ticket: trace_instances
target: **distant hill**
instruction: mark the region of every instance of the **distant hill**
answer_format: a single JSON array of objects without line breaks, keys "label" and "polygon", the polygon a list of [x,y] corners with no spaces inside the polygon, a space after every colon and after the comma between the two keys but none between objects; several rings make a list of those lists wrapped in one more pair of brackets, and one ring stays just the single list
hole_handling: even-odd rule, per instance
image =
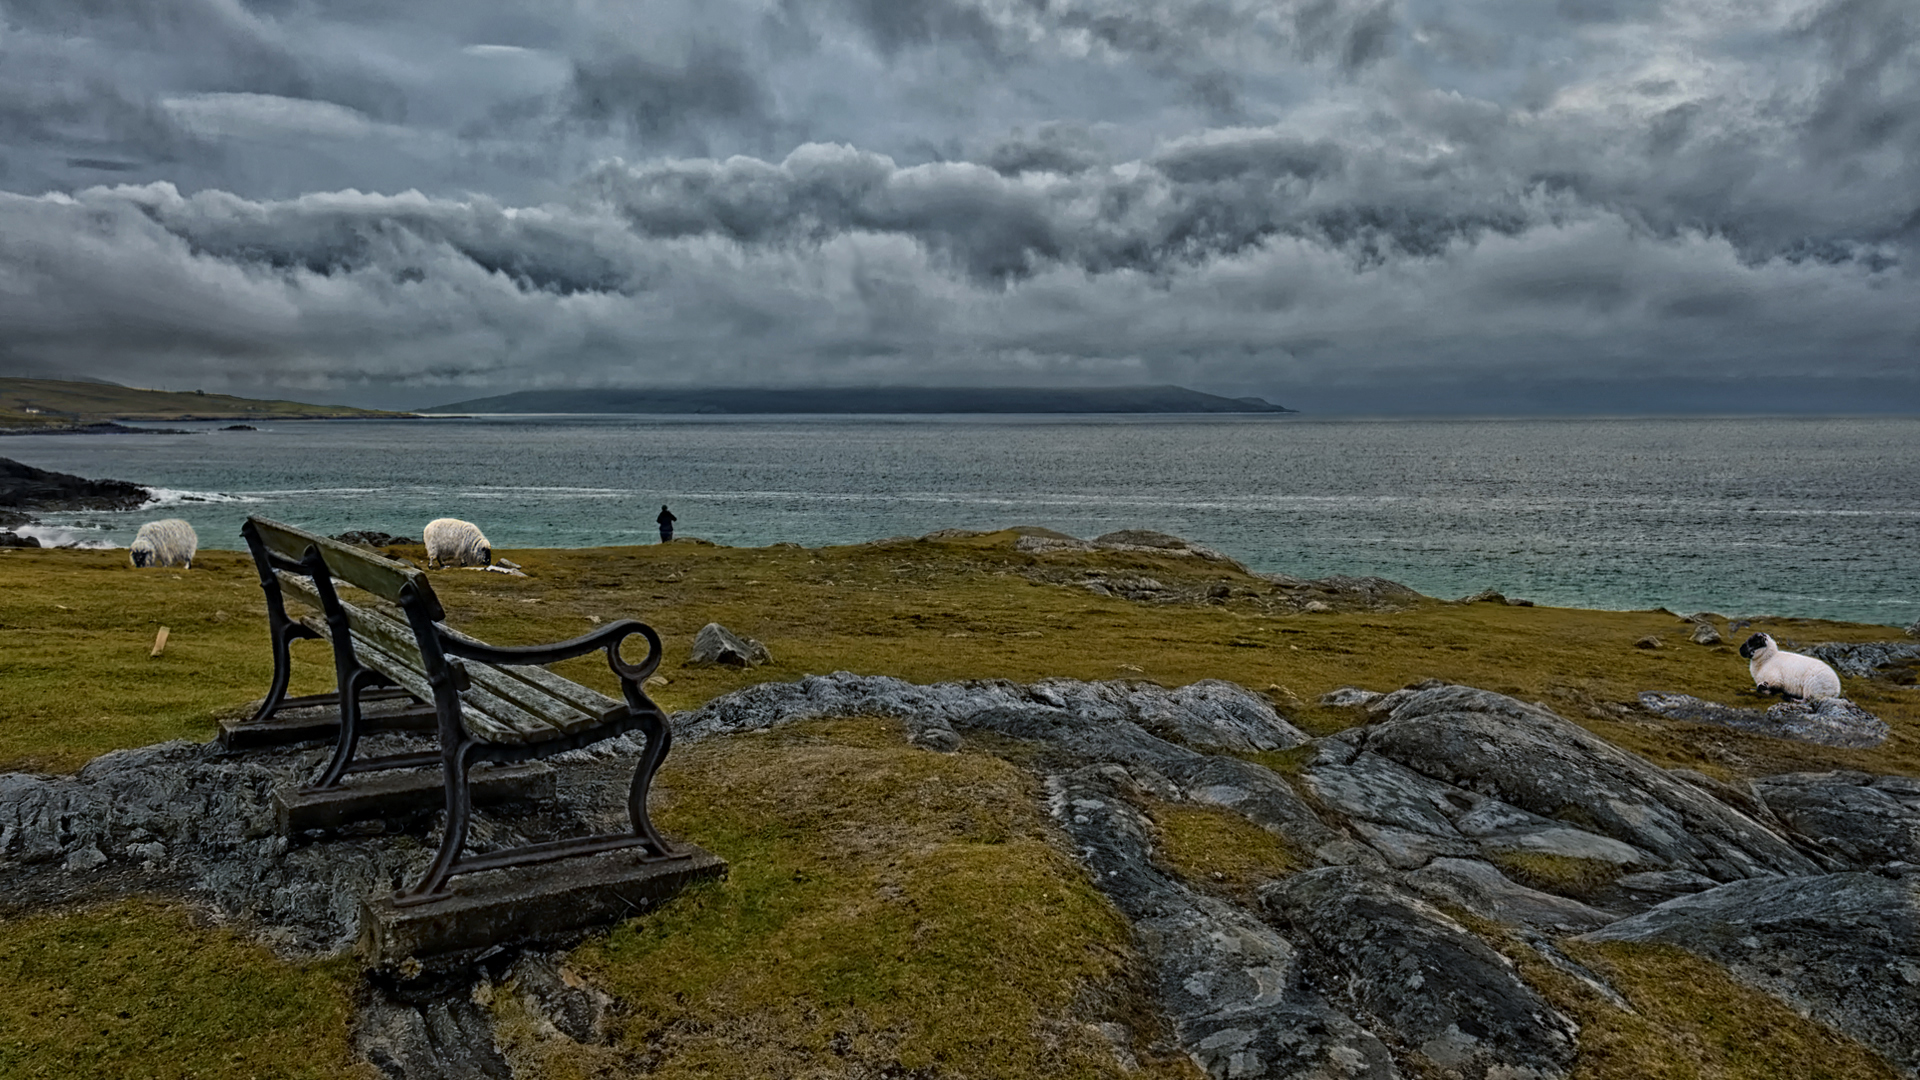
[{"label": "distant hill", "polygon": [[1287,413],[1293,411],[1257,398],[1228,398],[1169,385],[1108,388],[978,388],[886,387],[777,389],[607,389],[530,391],[470,400],[423,410],[430,413],[633,413],[716,414],[1135,413]]},{"label": "distant hill", "polygon": [[0,429],[40,429],[63,428],[114,420],[165,421],[204,420],[279,420],[363,417],[400,417],[408,414],[334,406],[315,405],[283,400],[261,400],[216,394],[135,389],[104,382],[0,377]]}]

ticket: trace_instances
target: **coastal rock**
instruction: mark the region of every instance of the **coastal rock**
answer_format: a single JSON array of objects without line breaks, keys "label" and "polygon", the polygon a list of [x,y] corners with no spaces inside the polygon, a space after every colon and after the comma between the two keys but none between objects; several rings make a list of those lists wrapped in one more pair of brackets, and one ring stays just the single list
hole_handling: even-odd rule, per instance
[{"label": "coastal rock", "polygon": [[6,531],[0,531],[0,548],[39,548],[43,545],[37,538]]},{"label": "coastal rock", "polygon": [[1456,685],[1420,691],[1400,703],[1385,721],[1331,737],[1393,760],[1423,776],[1502,801],[1529,813],[1621,842],[1654,856],[1662,864],[1647,869],[1685,869],[1725,881],[1754,876],[1819,873],[1819,867],[1763,825],[1639,757],[1616,747],[1542,708],[1487,691]]},{"label": "coastal rock", "polygon": [[138,509],[151,501],[151,493],[144,487],[116,480],[89,480],[78,476],[35,468],[7,458],[0,458],[0,507],[18,510],[103,510],[110,511]]},{"label": "coastal rock", "polygon": [[414,545],[421,541],[376,530],[355,530],[336,535],[332,538],[341,542],[373,548],[382,548],[400,545]]},{"label": "coastal rock", "polygon": [[688,664],[695,665],[715,664],[738,667],[760,666],[771,659],[769,650],[757,640],[739,637],[718,623],[708,623],[700,630],[695,638]]},{"label": "coastal rock", "polygon": [[1425,1059],[1435,1069],[1465,1078],[1563,1077],[1575,1056],[1577,1026],[1526,985],[1509,962],[1445,914],[1377,872],[1358,867],[1330,867],[1301,873],[1261,890],[1260,903],[1276,925],[1310,946],[1310,961],[1334,1004],[1345,1006],[1367,1027],[1392,1033],[1398,1048]]},{"label": "coastal rock", "polygon": [[1311,580],[1278,573],[1260,573],[1255,575],[1275,586],[1288,605],[1297,610],[1330,611],[1341,610],[1392,611],[1406,609],[1423,599],[1423,595],[1408,587],[1385,578],[1366,576],[1357,577],[1337,575]]},{"label": "coastal rock", "polygon": [[1246,568],[1238,562],[1218,551],[1169,534],[1139,529],[1128,529],[1110,532],[1094,538],[1092,544],[1095,549],[1114,551],[1135,551],[1189,556],[1212,562],[1218,562],[1246,573]]},{"label": "coastal rock", "polygon": [[1689,638],[1694,643],[1706,646],[1710,646],[1723,644],[1723,639],[1719,632],[1709,621],[1696,621]]},{"label": "coastal rock", "polygon": [[1805,701],[1782,701],[1762,710],[1728,706],[1677,693],[1642,692],[1638,700],[1649,711],[1669,719],[1723,726],[1753,733],[1835,747],[1870,748],[1883,744],[1891,731],[1884,721],[1842,697]]},{"label": "coastal rock", "polygon": [[1755,787],[1770,809],[1790,827],[1824,849],[1842,855],[1853,869],[1883,868],[1893,864],[1920,866],[1920,779],[1900,776],[1876,777],[1862,772],[1838,771],[1775,775],[1755,781]]},{"label": "coastal rock", "polygon": [[1868,678],[1877,675],[1883,668],[1920,659],[1920,642],[1883,641],[1866,643],[1823,643],[1805,647],[1799,650],[1806,655],[1813,656],[1833,666],[1840,674],[1856,678]]},{"label": "coastal rock", "polygon": [[1843,1031],[1885,1056],[1907,1076],[1920,1076],[1920,991],[1920,879],[1894,880],[1868,873],[1843,873],[1815,877],[1741,881],[1673,900],[1584,936],[1584,941],[1660,942],[1675,945],[1722,965],[1738,980],[1774,995],[1796,1010]]},{"label": "coastal rock", "polygon": [[1320,705],[1336,707],[1364,706],[1382,697],[1381,693],[1344,685],[1321,696],[1318,700]]}]

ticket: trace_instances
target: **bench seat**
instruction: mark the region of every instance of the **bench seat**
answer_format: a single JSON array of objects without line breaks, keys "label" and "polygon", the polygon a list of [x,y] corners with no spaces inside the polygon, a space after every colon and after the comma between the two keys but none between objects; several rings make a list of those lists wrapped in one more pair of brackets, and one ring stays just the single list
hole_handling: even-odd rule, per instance
[{"label": "bench seat", "polygon": [[[602,725],[626,708],[624,704],[538,666],[464,664],[471,685],[462,692],[461,724],[474,739],[495,743],[535,743]],[[432,700],[432,692],[411,631],[402,623],[376,610],[344,601],[339,601],[355,637],[354,651],[362,663],[421,700]],[[321,610],[321,599],[308,579],[280,571],[282,589],[316,609],[298,620],[318,637],[331,643],[331,630]]]}]

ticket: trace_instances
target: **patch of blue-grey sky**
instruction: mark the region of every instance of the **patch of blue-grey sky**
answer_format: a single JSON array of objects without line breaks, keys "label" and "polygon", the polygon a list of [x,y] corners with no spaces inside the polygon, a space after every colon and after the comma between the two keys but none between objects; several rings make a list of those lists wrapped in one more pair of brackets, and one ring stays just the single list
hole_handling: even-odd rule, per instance
[{"label": "patch of blue-grey sky", "polygon": [[1860,387],[1863,403],[1920,402],[1920,10],[1908,0],[831,0],[517,4],[444,0],[398,5],[272,0],[0,0],[0,370],[69,371],[134,382],[417,404],[539,385],[1171,382],[1278,399],[1469,404],[1489,386],[1543,386],[1533,406],[1607,386],[1606,406],[1632,408],[1672,385],[1783,388],[1802,378]]}]

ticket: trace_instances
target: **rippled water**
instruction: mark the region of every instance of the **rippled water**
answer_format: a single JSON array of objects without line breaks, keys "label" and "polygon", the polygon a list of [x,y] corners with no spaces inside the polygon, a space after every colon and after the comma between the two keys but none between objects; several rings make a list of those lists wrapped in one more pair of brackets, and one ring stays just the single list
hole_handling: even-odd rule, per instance
[{"label": "rippled water", "polygon": [[516,417],[398,422],[274,423],[257,432],[201,431],[187,435],[4,438],[0,453],[43,468],[124,479],[162,489],[162,504],[134,514],[54,515],[39,531],[44,539],[125,545],[139,521],[175,513],[192,520],[206,547],[239,547],[238,523],[255,512],[327,532],[374,528],[416,537],[427,519],[448,514],[477,521],[498,548],[651,542],[659,505],[672,504],[680,533],[737,545],[842,543],[944,528],[1040,524],[1085,537],[1128,526],[1169,531],[1233,554],[1254,568],[1302,575],[1379,574],[1449,598],[1490,586],[1548,604],[1808,615],[1904,625],[1920,616],[1920,419],[1723,419],[1370,421],[1215,417]]}]

